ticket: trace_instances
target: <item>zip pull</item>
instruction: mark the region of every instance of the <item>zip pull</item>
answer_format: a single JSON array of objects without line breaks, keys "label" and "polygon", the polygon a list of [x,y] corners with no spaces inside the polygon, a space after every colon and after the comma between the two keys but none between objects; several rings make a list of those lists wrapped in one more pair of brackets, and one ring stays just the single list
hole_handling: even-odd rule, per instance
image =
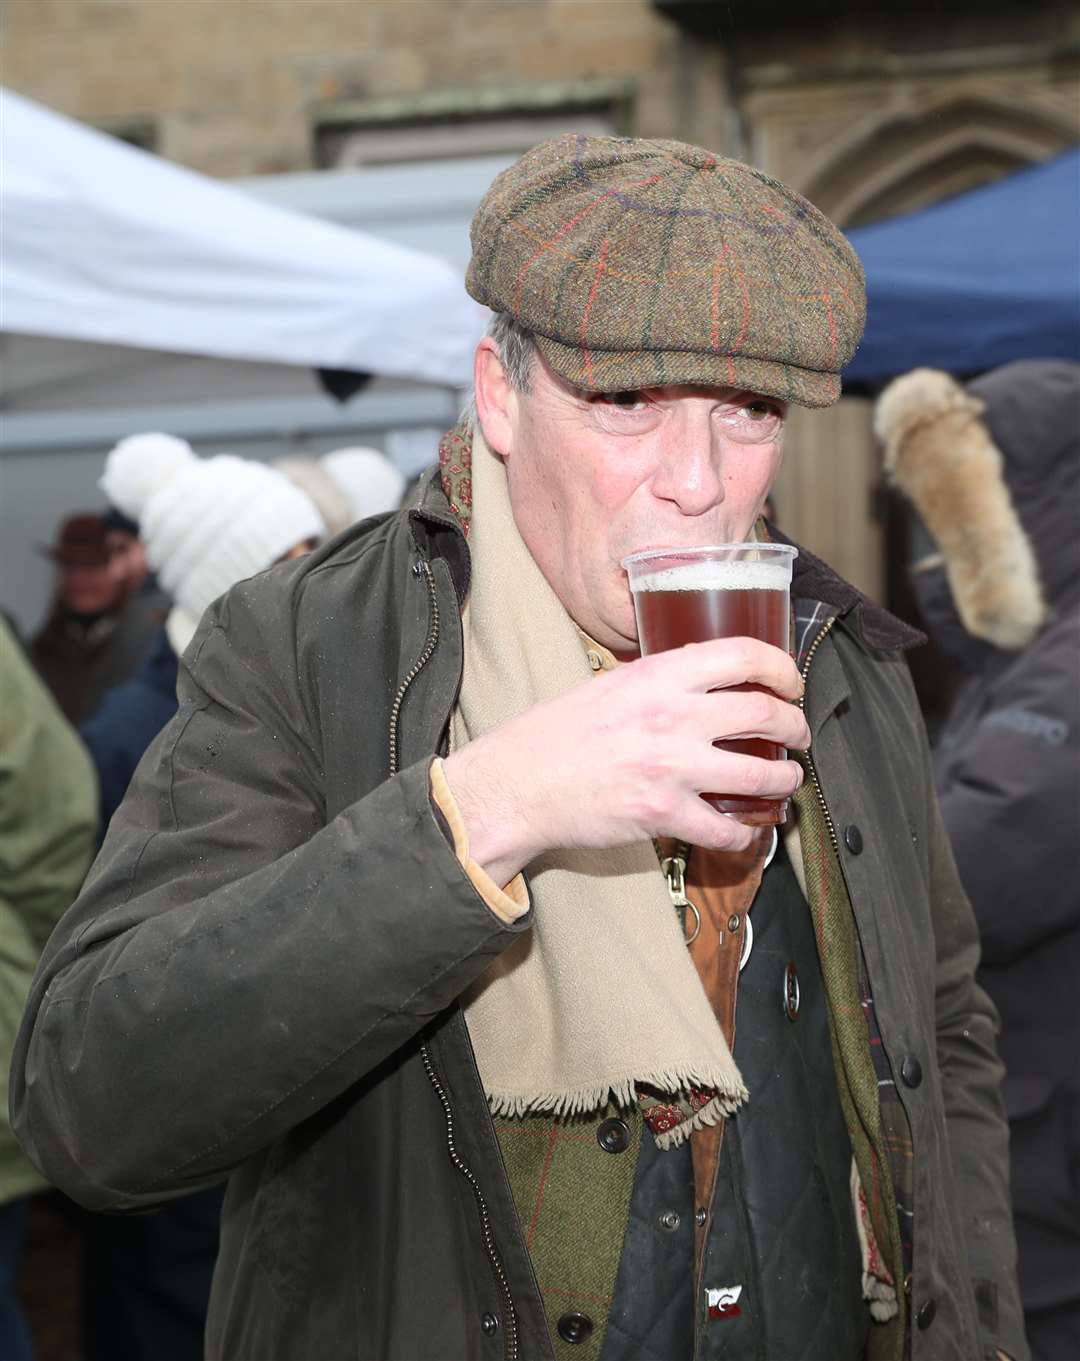
[{"label": "zip pull", "polygon": [[[675,855],[661,859],[660,867],[665,878],[670,896],[682,929],[687,947],[696,940],[701,931],[701,915],[699,910],[688,898],[685,891],[685,879],[690,850],[687,845],[681,843]],[[690,935],[686,936],[686,915],[688,911],[694,916],[694,926]]]}]

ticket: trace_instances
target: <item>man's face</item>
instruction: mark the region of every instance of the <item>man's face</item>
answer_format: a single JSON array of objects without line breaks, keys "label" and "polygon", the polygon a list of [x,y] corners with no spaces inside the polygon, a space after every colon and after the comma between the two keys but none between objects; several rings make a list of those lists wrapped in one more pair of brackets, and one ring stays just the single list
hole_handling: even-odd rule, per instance
[{"label": "man's face", "polygon": [[537,354],[529,394],[506,393],[505,418],[483,424],[490,443],[505,458],[512,509],[523,540],[571,617],[593,639],[622,657],[637,655],[637,633],[632,601],[621,559],[635,551],[744,541],[748,537],[779,467],[786,404],[734,389],[675,386],[604,395],[582,392],[558,377]]},{"label": "man's face", "polygon": [[109,565],[115,578],[122,583],[127,592],[132,593],[142,585],[148,574],[148,565],[145,547],[139,538],[122,530],[111,530],[106,536],[106,544],[109,554]]},{"label": "man's face", "polygon": [[67,562],[59,566],[59,594],[64,606],[74,614],[89,615],[104,613],[114,608],[124,596],[124,584],[117,576],[111,563],[98,565]]}]

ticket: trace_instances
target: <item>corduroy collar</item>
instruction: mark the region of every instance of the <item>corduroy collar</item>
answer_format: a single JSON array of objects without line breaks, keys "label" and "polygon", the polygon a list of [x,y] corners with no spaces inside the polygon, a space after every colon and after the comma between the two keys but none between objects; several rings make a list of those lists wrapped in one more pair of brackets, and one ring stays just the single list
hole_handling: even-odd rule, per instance
[{"label": "corduroy collar", "polygon": [[768,532],[772,541],[797,547],[799,556],[795,559],[792,586],[792,599],[818,601],[828,606],[842,619],[850,619],[858,638],[869,648],[882,651],[905,650],[926,642],[926,636],[871,600],[810,551],[802,547],[769,523]]}]

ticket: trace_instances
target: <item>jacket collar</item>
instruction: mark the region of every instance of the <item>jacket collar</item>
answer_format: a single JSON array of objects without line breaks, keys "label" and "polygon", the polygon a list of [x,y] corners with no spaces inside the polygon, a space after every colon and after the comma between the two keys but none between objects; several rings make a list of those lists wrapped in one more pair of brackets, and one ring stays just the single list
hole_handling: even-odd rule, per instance
[{"label": "jacket collar", "polygon": [[868,648],[881,651],[904,650],[924,643],[927,639],[923,633],[907,624],[864,595],[815,555],[799,545],[769,523],[768,530],[770,540],[799,548],[793,571],[792,593],[794,600],[820,602],[847,624],[858,639]]},{"label": "jacket collar", "polygon": [[471,568],[465,536],[460,522],[451,508],[442,486],[440,470],[437,466],[421,475],[415,487],[404,504],[406,510],[415,547],[422,556],[438,555],[446,560],[452,577],[459,604],[463,606],[468,594]]}]

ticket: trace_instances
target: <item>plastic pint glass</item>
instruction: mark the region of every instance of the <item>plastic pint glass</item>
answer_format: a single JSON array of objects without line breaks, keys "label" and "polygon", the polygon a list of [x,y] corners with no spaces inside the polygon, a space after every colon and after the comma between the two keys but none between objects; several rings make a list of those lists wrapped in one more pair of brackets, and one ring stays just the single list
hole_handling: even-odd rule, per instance
[{"label": "plastic pint glass", "polygon": [[[795,547],[752,542],[675,550],[652,550],[632,555],[623,561],[633,595],[641,653],[645,655],[717,638],[749,636],[789,651],[790,586]],[[751,825],[769,825],[784,822],[788,801],[706,792],[703,796],[717,809]],[[754,738],[715,742],[723,750],[770,759],[785,759],[786,749],[770,741]],[[762,687],[747,684],[731,688],[753,691]]]}]

